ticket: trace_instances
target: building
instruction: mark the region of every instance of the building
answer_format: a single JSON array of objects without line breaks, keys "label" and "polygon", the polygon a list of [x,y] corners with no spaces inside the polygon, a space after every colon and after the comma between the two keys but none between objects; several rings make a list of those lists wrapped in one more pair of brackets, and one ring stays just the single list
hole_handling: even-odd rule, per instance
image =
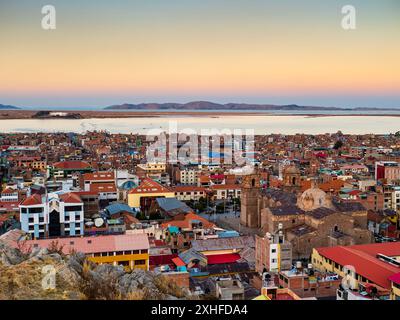
[{"label": "building", "polygon": [[226,280],[217,280],[216,283],[216,295],[217,299],[224,300],[244,300],[244,288],[242,284],[239,280],[234,280],[228,279]]},{"label": "building", "polygon": [[92,169],[89,163],[82,161],[62,161],[60,162],[54,163],[53,165],[48,167],[48,173],[49,177],[54,177],[52,178],[59,179],[72,178],[72,174],[75,173],[80,173],[84,174],[90,172],[92,172]]},{"label": "building", "polygon": [[390,299],[393,300],[400,300],[400,273],[398,273],[389,277],[389,279],[391,282],[391,292]]},{"label": "building", "polygon": [[178,172],[179,176],[179,180],[180,184],[185,185],[197,185],[198,181],[198,177],[199,171],[198,169],[188,168],[184,168],[186,169],[180,170]]},{"label": "building", "polygon": [[33,238],[41,238],[67,236],[79,236],[84,234],[84,216],[83,203],[80,197],[73,193],[51,193],[43,195],[35,194],[28,197],[20,204],[20,215],[21,229],[29,234]]},{"label": "building", "polygon": [[297,185],[297,175],[284,181],[295,182],[292,186],[288,185],[283,189],[259,189],[259,179],[256,173],[245,178],[242,184],[242,200],[241,223],[248,227],[260,229],[264,232],[275,233],[281,226],[286,239],[292,243],[292,251],[294,259],[308,259],[314,247],[342,245],[364,244],[373,242],[373,234],[368,229],[368,212],[360,203],[356,202],[343,201],[328,194],[315,186],[300,194]]},{"label": "building", "polygon": [[396,181],[400,180],[400,166],[398,162],[392,161],[377,161],[375,164],[375,180],[378,180],[385,179],[389,184]]},{"label": "building", "polygon": [[174,186],[176,187],[171,187],[171,189],[175,194],[175,196],[178,200],[183,201],[190,201],[194,200],[195,201],[199,201],[201,197],[202,198],[206,198],[207,194],[206,189],[202,187],[192,186]]},{"label": "building", "polygon": [[337,290],[341,283],[341,279],[336,273],[324,273],[316,272],[311,268],[304,269],[302,268],[294,268],[290,270],[281,271],[278,278],[280,287],[289,289],[302,298],[331,298],[336,297]]},{"label": "building", "polygon": [[129,269],[136,269],[149,270],[149,242],[146,234],[127,234],[123,235],[112,235],[85,237],[48,239],[40,240],[33,240],[27,241],[27,244],[33,247],[47,248],[55,243],[62,248],[64,254],[69,254],[72,252],[81,252],[85,254],[89,260],[98,264],[106,264],[119,265]]},{"label": "building", "polygon": [[362,245],[315,248],[312,255],[312,264],[315,269],[322,272],[330,272],[335,273],[344,278],[350,290],[358,292],[360,284],[373,284],[384,290],[391,290],[392,286],[390,277],[400,272],[400,242],[389,242],[387,243],[381,243]]},{"label": "building", "polygon": [[3,202],[18,202],[19,200],[19,194],[18,190],[11,187],[8,187],[2,191],[0,195],[0,201]]},{"label": "building", "polygon": [[241,187],[242,186],[233,184],[229,185],[224,184],[222,185],[214,185],[210,186],[210,190],[213,191],[215,199],[218,200],[226,200],[224,199],[230,200],[241,197]]},{"label": "building", "polygon": [[290,270],[292,267],[292,246],[290,242],[285,240],[283,232],[278,232],[274,234],[268,233],[263,237],[256,235],[255,238],[255,264],[256,270],[259,274],[263,274],[265,272],[278,272],[282,270]]},{"label": "building", "polygon": [[139,209],[143,212],[147,212],[150,208],[157,198],[174,198],[175,196],[174,192],[168,188],[163,186],[149,178],[144,178],[141,182],[139,186],[129,191],[128,196],[128,205],[133,208]]},{"label": "building", "polygon": [[104,183],[110,184],[114,184],[115,186],[115,176],[114,172],[95,172],[93,173],[84,173],[82,177],[85,191],[89,191],[92,189],[91,187],[97,184],[106,184]]}]

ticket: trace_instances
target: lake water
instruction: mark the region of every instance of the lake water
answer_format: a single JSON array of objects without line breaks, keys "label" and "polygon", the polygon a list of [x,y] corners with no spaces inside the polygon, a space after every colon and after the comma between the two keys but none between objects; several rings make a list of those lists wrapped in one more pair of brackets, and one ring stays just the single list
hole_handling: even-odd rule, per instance
[{"label": "lake water", "polygon": [[172,116],[128,118],[82,119],[44,119],[0,120],[0,132],[4,133],[19,132],[73,132],[82,133],[95,130],[106,130],[112,133],[132,133],[149,134],[149,130],[154,129],[168,130],[172,126],[172,132],[180,132],[185,129],[192,129],[200,133],[202,129],[227,129],[231,130],[238,129],[254,129],[254,134],[267,134],[274,133],[291,134],[302,133],[311,134],[334,133],[340,130],[344,133],[353,134],[366,134],[370,133],[379,134],[393,133],[400,130],[400,118],[391,116],[335,116],[313,117],[298,115],[279,116],[273,115],[256,115],[228,116]]}]

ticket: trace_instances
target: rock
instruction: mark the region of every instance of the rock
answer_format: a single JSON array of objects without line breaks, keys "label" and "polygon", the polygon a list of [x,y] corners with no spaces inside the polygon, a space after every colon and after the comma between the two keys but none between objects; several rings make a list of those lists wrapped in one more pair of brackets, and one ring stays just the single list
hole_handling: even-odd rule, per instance
[{"label": "rock", "polygon": [[20,263],[24,261],[24,257],[18,250],[7,245],[3,243],[0,243],[0,260],[3,264],[8,265],[15,265]]},{"label": "rock", "polygon": [[33,250],[29,256],[28,260],[29,259],[36,258],[40,260],[42,260],[44,256],[48,254],[48,250],[45,248],[38,248],[34,250]]}]

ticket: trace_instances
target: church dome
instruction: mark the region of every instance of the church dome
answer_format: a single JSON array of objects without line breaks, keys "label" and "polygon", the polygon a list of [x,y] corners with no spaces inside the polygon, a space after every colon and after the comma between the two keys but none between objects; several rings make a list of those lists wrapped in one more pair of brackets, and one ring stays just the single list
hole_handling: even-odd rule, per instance
[{"label": "church dome", "polygon": [[297,203],[298,207],[305,211],[309,211],[314,210],[321,207],[331,208],[332,207],[332,203],[330,197],[322,190],[318,188],[310,188],[302,193],[299,197]]}]

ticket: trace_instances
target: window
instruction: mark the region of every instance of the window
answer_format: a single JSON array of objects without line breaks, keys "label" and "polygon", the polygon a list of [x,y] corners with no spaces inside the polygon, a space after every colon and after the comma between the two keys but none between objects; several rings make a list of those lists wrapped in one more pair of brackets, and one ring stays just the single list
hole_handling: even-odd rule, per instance
[{"label": "window", "polygon": [[122,251],[118,251],[117,250],[116,255],[122,255],[125,253]]},{"label": "window", "polygon": [[141,254],[149,253],[148,252],[148,250],[146,249],[142,250],[141,249]]},{"label": "window", "polygon": [[64,212],[71,212],[78,211],[82,211],[82,206],[66,206],[64,210],[66,211]]},{"label": "window", "polygon": [[272,253],[276,253],[276,249],[272,249],[271,252]]},{"label": "window", "polygon": [[135,265],[145,265],[146,263],[146,261],[144,260],[136,260],[135,263]]}]

